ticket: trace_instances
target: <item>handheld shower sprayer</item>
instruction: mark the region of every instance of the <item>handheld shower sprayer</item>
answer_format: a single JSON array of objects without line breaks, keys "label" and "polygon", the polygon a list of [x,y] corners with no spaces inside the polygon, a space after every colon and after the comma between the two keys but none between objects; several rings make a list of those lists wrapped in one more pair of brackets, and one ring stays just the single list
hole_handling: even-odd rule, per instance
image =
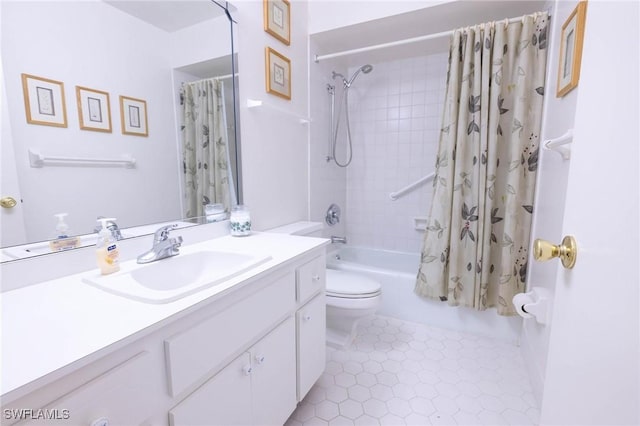
[{"label": "handheld shower sprayer", "polygon": [[373,70],[373,66],[369,64],[366,64],[358,69],[352,76],[349,81],[344,83],[347,88],[350,87],[353,82],[359,74],[361,72],[365,73],[363,74],[367,74],[369,73]]},{"label": "handheld shower sprayer", "polygon": [[[331,118],[330,123],[331,127],[330,132],[330,154],[327,158],[327,161],[333,160],[339,167],[345,167],[349,165],[352,159],[352,146],[349,115],[348,94],[349,89],[357,77],[361,73],[368,74],[373,70],[373,66],[369,64],[365,64],[357,69],[348,80],[342,74],[332,71],[332,79],[341,78],[344,88],[340,102],[338,106],[337,120],[334,115],[335,107],[335,93],[333,85],[329,91],[331,97]],[[346,163],[340,163],[336,157],[336,150],[338,131],[340,123],[341,111],[343,104],[345,109],[345,117],[347,130],[348,152],[348,157]]]}]

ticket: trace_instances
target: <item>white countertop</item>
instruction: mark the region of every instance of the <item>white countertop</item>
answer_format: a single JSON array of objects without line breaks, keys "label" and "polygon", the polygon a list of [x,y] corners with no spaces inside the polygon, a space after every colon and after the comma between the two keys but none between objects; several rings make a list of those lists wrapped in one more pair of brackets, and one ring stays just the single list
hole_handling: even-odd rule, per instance
[{"label": "white countertop", "polygon": [[91,270],[57,279],[32,285],[0,294],[0,303],[2,310],[2,349],[0,394],[4,397],[22,387],[86,357],[85,362],[104,355],[105,349],[126,338],[134,336],[140,338],[178,318],[177,314],[190,312],[189,308],[207,299],[214,300],[233,287],[270,270],[312,250],[328,244],[329,240],[268,233],[256,233],[242,238],[227,236],[192,245],[208,250],[226,250],[258,255],[270,255],[272,259],[225,282],[192,294],[174,302],[163,304],[151,304],[128,299],[85,284],[82,280]]}]

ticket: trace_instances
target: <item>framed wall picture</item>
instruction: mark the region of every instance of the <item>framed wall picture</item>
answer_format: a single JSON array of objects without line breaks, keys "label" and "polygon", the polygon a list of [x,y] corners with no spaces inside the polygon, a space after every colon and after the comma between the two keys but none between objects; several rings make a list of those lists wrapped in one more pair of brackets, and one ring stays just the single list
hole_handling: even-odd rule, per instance
[{"label": "framed wall picture", "polygon": [[265,50],[266,80],[266,89],[268,93],[290,100],[291,98],[291,64],[289,59],[268,46]]},{"label": "framed wall picture", "polygon": [[105,132],[109,133],[112,132],[110,107],[109,93],[80,86],[76,86],[76,95],[79,119],[81,129],[86,130]]},{"label": "framed wall picture", "polygon": [[581,59],[586,16],[587,1],[581,1],[568,18],[563,25],[561,39],[557,87],[557,97],[562,97],[576,87],[577,87],[580,74]]},{"label": "framed wall picture", "polygon": [[124,96],[120,96],[120,105],[121,119],[122,133],[126,135],[144,136],[148,136],[148,129],[147,114],[146,101],[139,99],[132,98]]},{"label": "framed wall picture", "polygon": [[67,127],[67,120],[65,99],[64,86],[62,82],[23,73],[21,73],[27,122],[33,124],[61,127]]},{"label": "framed wall picture", "polygon": [[264,18],[264,30],[287,45],[290,45],[290,4],[288,0],[263,0]]}]

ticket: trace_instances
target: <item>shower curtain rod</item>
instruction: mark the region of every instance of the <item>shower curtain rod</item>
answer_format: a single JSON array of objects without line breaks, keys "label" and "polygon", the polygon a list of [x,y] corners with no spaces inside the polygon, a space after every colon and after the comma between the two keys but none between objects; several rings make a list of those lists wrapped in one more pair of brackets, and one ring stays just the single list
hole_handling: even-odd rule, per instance
[{"label": "shower curtain rod", "polygon": [[[434,39],[449,36],[453,34],[455,30],[449,30],[447,31],[411,38],[375,45],[333,53],[322,55],[316,55],[314,60],[316,63],[324,59],[328,59],[376,50],[389,47],[393,47],[412,43]],[[520,15],[522,16],[511,18],[505,21],[509,23],[517,22],[527,15]]]},{"label": "shower curtain rod", "polygon": [[209,80],[215,79],[219,80],[228,79],[232,77],[236,77],[240,74],[236,73],[234,74],[229,74],[220,76],[216,76],[202,79],[201,80],[197,80],[186,82],[182,82],[182,84],[192,83],[201,82]]},{"label": "shower curtain rod", "polygon": [[236,74],[230,74],[219,76],[214,77],[212,78],[216,78],[220,80],[224,79],[228,79],[232,77],[237,77],[238,75],[238,73],[234,73]]}]

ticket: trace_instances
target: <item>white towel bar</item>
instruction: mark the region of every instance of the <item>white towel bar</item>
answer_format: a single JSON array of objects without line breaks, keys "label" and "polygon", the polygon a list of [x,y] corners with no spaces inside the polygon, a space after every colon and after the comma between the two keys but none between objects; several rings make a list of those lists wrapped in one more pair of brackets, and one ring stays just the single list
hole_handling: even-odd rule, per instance
[{"label": "white towel bar", "polygon": [[137,161],[128,154],[124,155],[122,159],[111,159],[89,158],[54,156],[46,156],[35,150],[28,149],[30,166],[34,168],[41,168],[45,166],[78,166],[101,167],[116,167],[121,166],[127,168],[134,168]]}]

